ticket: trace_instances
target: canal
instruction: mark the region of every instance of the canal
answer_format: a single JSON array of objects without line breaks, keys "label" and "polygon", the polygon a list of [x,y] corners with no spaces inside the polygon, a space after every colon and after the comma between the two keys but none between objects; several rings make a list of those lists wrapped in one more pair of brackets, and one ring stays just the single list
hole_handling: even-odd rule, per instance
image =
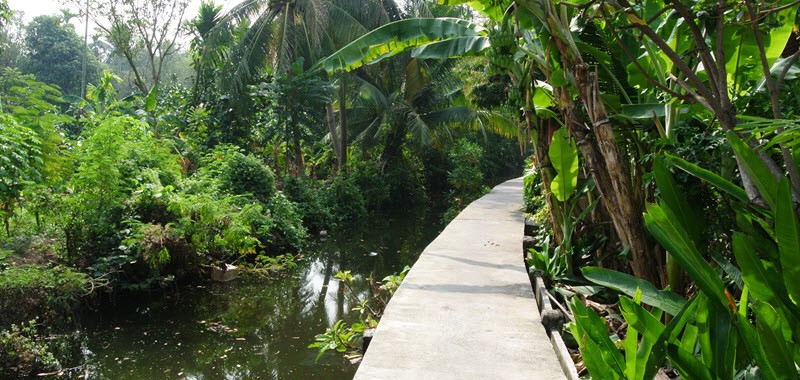
[{"label": "canal", "polygon": [[340,286],[334,275],[341,270],[350,270],[356,277],[356,291],[366,292],[366,277],[372,275],[378,279],[412,265],[425,247],[442,229],[441,212],[428,210],[405,210],[391,215],[373,215],[368,220],[330,231],[327,239],[313,238],[295,269],[270,278],[248,276],[226,283],[206,283],[183,287],[171,291],[130,298],[83,315],[81,319],[85,367],[80,373],[84,378],[95,379],[351,379],[357,368],[336,353],[328,354],[315,364],[316,351],[307,347],[316,336],[339,319],[358,320],[358,314],[350,310],[357,304]]}]

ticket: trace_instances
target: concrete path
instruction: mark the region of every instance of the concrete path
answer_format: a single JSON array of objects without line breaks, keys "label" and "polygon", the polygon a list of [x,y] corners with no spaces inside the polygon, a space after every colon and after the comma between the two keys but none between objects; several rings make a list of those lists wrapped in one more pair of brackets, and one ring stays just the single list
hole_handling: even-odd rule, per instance
[{"label": "concrete path", "polygon": [[423,252],[390,302],[355,377],[362,380],[392,379],[565,379],[542,324],[522,259],[523,220],[522,215],[522,179],[515,179],[499,185],[487,195],[469,205]]}]

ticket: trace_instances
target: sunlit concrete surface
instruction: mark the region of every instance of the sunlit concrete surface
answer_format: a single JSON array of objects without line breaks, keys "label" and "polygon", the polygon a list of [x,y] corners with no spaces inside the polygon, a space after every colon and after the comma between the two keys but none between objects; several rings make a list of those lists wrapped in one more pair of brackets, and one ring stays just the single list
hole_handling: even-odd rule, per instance
[{"label": "sunlit concrete surface", "polygon": [[522,179],[514,179],[495,187],[490,193],[469,205],[424,251],[389,304],[355,378],[364,380],[387,379],[560,379],[565,378],[543,327],[522,259],[523,220],[522,215]]}]

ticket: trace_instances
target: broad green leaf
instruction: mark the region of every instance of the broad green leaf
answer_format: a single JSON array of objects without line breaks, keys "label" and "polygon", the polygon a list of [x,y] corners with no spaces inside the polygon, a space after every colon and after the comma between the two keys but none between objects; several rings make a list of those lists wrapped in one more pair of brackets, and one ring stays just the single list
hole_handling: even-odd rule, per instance
[{"label": "broad green leaf", "polygon": [[[774,77],[776,77],[786,69],[786,68],[792,61],[791,57],[779,57],[775,62],[770,69],[770,74]],[[786,75],[784,79],[787,80],[792,80],[797,78],[800,73],[800,65],[796,62],[790,67],[789,67]],[[755,91],[757,92],[766,91],[766,83],[765,79],[761,79],[755,87]]]},{"label": "broad green leaf", "polygon": [[[735,370],[735,359],[738,337],[734,332],[734,328],[732,320],[732,314],[718,309],[708,308],[708,335],[708,352],[712,359],[712,372],[716,374],[717,378],[722,378],[724,379],[733,378]],[[704,334],[701,334],[701,347],[704,347],[703,340]],[[706,363],[710,363],[707,359]]]},{"label": "broad green leaf", "polygon": [[586,267],[582,269],[583,275],[590,281],[618,291],[632,297],[636,294],[637,289],[641,291],[641,299],[643,303],[660,309],[671,315],[677,315],[686,303],[686,300],[680,296],[672,292],[658,289],[653,285],[646,281],[624,273],[597,267]]},{"label": "broad green leaf", "polygon": [[691,353],[679,346],[674,344],[668,344],[667,350],[669,358],[676,369],[681,376],[680,378],[698,380],[712,380],[714,379],[709,368],[707,367]]},{"label": "broad green leaf", "polygon": [[747,351],[754,360],[764,374],[764,378],[771,379],[779,379],[780,377],[775,371],[772,365],[772,359],[767,355],[759,337],[759,333],[754,326],[752,326],[748,318],[741,315],[737,315],[737,328]]},{"label": "broad green leaf", "polygon": [[[461,37],[481,35],[485,33],[485,29],[479,25],[465,20],[454,18],[413,18],[391,22],[376,29],[355,40],[330,56],[321,61],[322,67],[329,72],[340,70],[350,71],[363,65],[377,62],[410,49],[417,48],[435,42]],[[463,47],[469,47],[466,43]]]},{"label": "broad green leaf", "polygon": [[551,143],[549,153],[549,157],[553,166],[558,174],[551,182],[551,191],[559,201],[564,202],[571,196],[577,185],[578,173],[579,165],[577,148],[574,141],[569,134],[566,128],[561,128],[554,132]]},{"label": "broad green leaf", "polygon": [[753,302],[753,309],[756,315],[756,329],[761,347],[763,348],[765,355],[768,359],[768,364],[773,370],[778,379],[797,379],[797,374],[791,352],[781,331],[781,323],[786,321],[781,321],[780,316],[772,306],[763,302]]},{"label": "broad green leaf", "polygon": [[772,175],[768,169],[753,150],[732,131],[727,131],[726,136],[729,143],[737,157],[741,160],[746,173],[748,174],[759,191],[762,197],[771,209],[775,210],[778,186],[778,182]]},{"label": "broad green leaf", "polygon": [[638,104],[622,104],[622,115],[626,116],[633,119],[646,119],[651,120],[655,116],[660,118],[665,116],[665,105],[661,103],[642,103]]},{"label": "broad green leaf", "polygon": [[157,87],[154,86],[151,90],[147,96],[145,100],[144,109],[147,112],[153,112],[155,109],[157,102]]},{"label": "broad green leaf", "polygon": [[679,261],[681,265],[694,280],[697,285],[714,303],[715,307],[730,311],[728,299],[724,292],[724,285],[712,267],[705,261],[687,232],[677,221],[677,217],[664,205],[648,205],[647,211],[644,215],[645,225],[658,242]]},{"label": "broad green leaf", "polygon": [[[751,23],[726,25],[723,35],[724,41],[725,64],[729,79],[729,83],[744,83],[748,80],[757,80],[763,78],[763,70],[761,60],[761,56]],[[790,7],[772,15],[768,21],[759,23],[767,65],[772,67],[780,56],[790,37],[795,20],[796,7]],[[765,26],[773,26],[768,31]]]},{"label": "broad green leaf", "polygon": [[592,376],[599,379],[618,379],[624,376],[625,361],[619,350],[609,337],[607,327],[601,318],[591,310],[584,306],[576,296],[570,306],[575,318],[575,323],[571,325],[573,335],[580,345],[587,368]]},{"label": "broad green leaf", "polygon": [[688,351],[693,351],[696,344],[699,331],[696,325],[692,324],[686,325],[680,338],[680,347]]},{"label": "broad green leaf", "polygon": [[637,350],[635,363],[627,362],[628,366],[635,365],[634,376],[629,376],[629,378],[642,379],[649,379],[653,378],[660,367],[666,354],[664,344],[663,346],[665,326],[653,315],[642,307],[626,297],[620,297],[620,308],[626,322],[636,330],[641,332],[642,336]]},{"label": "broad green leaf", "polygon": [[700,219],[695,210],[690,206],[684,193],[677,185],[674,179],[665,164],[663,157],[659,155],[654,158],[654,173],[661,200],[676,214],[680,222],[691,236],[696,244],[701,244],[703,228],[700,224]]},{"label": "broad green leaf", "polygon": [[639,333],[635,327],[628,325],[625,339],[622,343],[622,347],[624,351],[626,365],[625,370],[625,378],[630,379],[636,379],[637,377],[636,370],[637,372]]},{"label": "broad green leaf", "polygon": [[475,55],[487,48],[491,46],[489,38],[484,36],[463,36],[435,42],[419,47],[413,50],[411,55],[415,58],[426,59],[443,59],[460,56],[471,55]]},{"label": "broad green leaf", "polygon": [[701,295],[693,298],[685,304],[678,314],[676,314],[669,323],[664,331],[665,339],[670,342],[678,342],[680,337],[691,340],[692,338],[692,333],[691,328],[695,326],[690,322],[694,322],[696,309],[703,303],[701,302],[705,297]]},{"label": "broad green leaf", "polygon": [[550,83],[552,87],[561,87],[566,86],[569,82],[564,72],[560,67],[552,72],[550,78]]},{"label": "broad green leaf", "polygon": [[536,107],[545,108],[551,107],[553,104],[552,90],[548,90],[540,86],[537,86],[534,93],[532,101]]},{"label": "broad green leaf", "polygon": [[782,11],[775,13],[775,27],[771,29],[764,40],[765,50],[765,54],[769,66],[773,65],[781,55],[791,35],[795,22],[797,11],[797,7],[790,7]]},{"label": "broad green leaf", "polygon": [[784,179],[781,183],[778,190],[777,206],[774,210],[775,212],[775,232],[779,248],[781,265],[784,284],[789,297],[796,305],[800,305],[800,224],[795,213],[791,190],[788,180]]},{"label": "broad green leaf", "polygon": [[720,190],[725,192],[737,199],[746,203],[750,201],[745,190],[720,176],[714,173],[680,158],[669,154],[666,154],[669,163],[700,179],[709,182]]}]

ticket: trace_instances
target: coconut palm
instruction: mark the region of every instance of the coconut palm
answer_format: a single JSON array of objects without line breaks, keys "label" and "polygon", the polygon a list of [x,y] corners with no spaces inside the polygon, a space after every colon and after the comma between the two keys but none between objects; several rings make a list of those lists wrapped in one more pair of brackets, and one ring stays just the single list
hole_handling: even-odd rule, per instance
[{"label": "coconut palm", "polygon": [[229,91],[240,92],[260,76],[279,71],[289,71],[291,64],[301,58],[306,62],[306,69],[323,57],[328,55],[345,44],[377,26],[401,16],[395,3],[377,0],[369,1],[341,0],[294,0],[290,1],[276,0],[246,0],[231,10],[220,19],[220,26],[245,26],[246,29],[228,55],[229,76],[223,82]]},{"label": "coconut palm", "polygon": [[[210,41],[223,38],[233,30],[236,42],[225,51],[226,61],[224,69],[220,70],[219,84],[223,91],[234,98],[237,105],[249,104],[247,86],[255,83],[260,78],[283,72],[289,72],[291,64],[302,58],[306,63],[304,69],[309,69],[313,63],[361,35],[378,26],[401,17],[402,13],[393,1],[315,0],[277,1],[247,0],[220,17],[210,36]],[[332,143],[339,159],[340,166],[345,166],[347,146],[346,112],[349,75],[345,73],[334,78],[339,86],[339,125],[337,126],[333,101],[327,104],[328,128]],[[210,54],[219,50],[206,49]]]},{"label": "coconut palm", "polygon": [[466,128],[497,131],[507,135],[517,135],[516,125],[509,117],[493,112],[476,110],[470,107],[463,92],[463,84],[453,73],[454,60],[431,61],[412,58],[406,54],[379,64],[360,69],[356,77],[360,95],[350,113],[350,129],[356,136],[355,141],[367,148],[381,146],[380,161],[382,169],[389,164],[406,143],[410,143],[418,147],[431,145],[440,146],[451,139],[454,128]]}]

